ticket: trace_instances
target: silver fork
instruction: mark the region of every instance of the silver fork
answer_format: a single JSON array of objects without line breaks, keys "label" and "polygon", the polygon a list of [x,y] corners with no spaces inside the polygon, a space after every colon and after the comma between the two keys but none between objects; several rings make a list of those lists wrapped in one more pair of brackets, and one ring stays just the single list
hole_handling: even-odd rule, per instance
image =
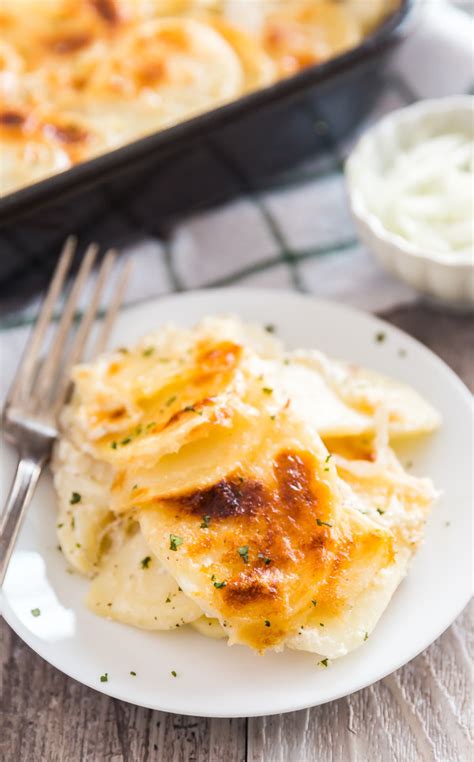
[{"label": "silver fork", "polygon": [[[99,250],[97,244],[91,244],[86,251],[54,332],[47,354],[43,358],[41,354],[50,325],[54,324],[53,315],[64,287],[76,249],[76,238],[70,237],[66,241],[41,309],[4,405],[2,420],[5,439],[17,449],[20,458],[8,498],[0,518],[0,587],[3,582],[20,527],[42,470],[50,458],[54,441],[58,435],[58,414],[70,390],[69,372],[72,365],[81,359],[99,307],[104,286],[112,272],[117,254],[113,249],[107,252],[100,266],[89,303],[78,324],[75,317],[79,296],[89,278]],[[114,295],[107,309],[93,350],[96,355],[104,350],[112,327],[123,298],[129,271],[128,263],[119,274]]]}]

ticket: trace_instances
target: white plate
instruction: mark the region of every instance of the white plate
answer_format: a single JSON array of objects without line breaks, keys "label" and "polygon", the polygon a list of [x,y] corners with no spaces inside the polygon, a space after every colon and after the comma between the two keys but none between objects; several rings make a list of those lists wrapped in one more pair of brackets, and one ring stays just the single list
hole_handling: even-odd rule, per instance
[{"label": "white plate", "polygon": [[[5,584],[4,613],[7,622],[28,645],[58,669],[92,688],[135,704],[177,713],[219,717],[263,715],[300,709],[339,698],[379,680],[417,655],[450,625],[470,598],[472,425],[470,395],[454,373],[425,347],[393,327],[371,316],[341,306],[286,292],[230,289],[182,294],[128,309],[119,316],[112,345],[123,344],[169,320],[188,325],[207,314],[235,313],[246,319],[274,325],[289,347],[318,347],[331,354],[368,366],[410,383],[441,411],[445,422],[437,434],[404,448],[403,458],[412,461],[414,473],[430,475],[444,494],[429,520],[425,541],[406,580],[401,585],[370,639],[346,658],[335,661],[326,669],[317,666],[317,656],[295,651],[259,655],[242,646],[228,647],[224,641],[213,641],[187,628],[163,634],[149,633],[94,616],[82,604],[88,581],[67,573],[63,557],[57,549],[54,497],[49,477],[43,478],[22,530]],[[14,454],[7,450],[0,465],[0,484],[5,491],[14,466]],[[386,341],[376,342],[375,334],[383,330]],[[35,618],[30,611],[40,607],[41,615]],[[100,682],[100,676],[107,671],[109,682]]]}]

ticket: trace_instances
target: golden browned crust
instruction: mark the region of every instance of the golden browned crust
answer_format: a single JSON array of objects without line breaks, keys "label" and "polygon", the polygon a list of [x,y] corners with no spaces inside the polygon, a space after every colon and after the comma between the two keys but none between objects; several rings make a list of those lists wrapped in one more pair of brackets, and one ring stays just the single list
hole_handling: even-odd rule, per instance
[{"label": "golden browned crust", "polygon": [[[173,527],[175,534],[186,538],[182,551],[190,561],[199,563],[210,552],[216,562],[207,582],[210,598],[219,616],[238,632],[238,639],[260,650],[276,646],[286,637],[302,628],[313,610],[313,601],[317,600],[323,617],[348,606],[348,597],[357,587],[358,565],[388,565],[394,561],[391,536],[375,527],[366,524],[350,512],[341,511],[340,497],[324,467],[310,451],[282,449],[273,458],[271,474],[263,482],[237,472],[207,489],[194,491],[173,499],[159,500],[142,511],[166,515],[165,524]],[[356,577],[348,586],[349,568]]]}]

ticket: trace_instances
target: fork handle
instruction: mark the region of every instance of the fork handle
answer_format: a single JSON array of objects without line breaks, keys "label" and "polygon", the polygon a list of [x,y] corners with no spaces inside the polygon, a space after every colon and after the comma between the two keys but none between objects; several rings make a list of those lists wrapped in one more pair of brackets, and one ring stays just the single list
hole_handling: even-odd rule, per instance
[{"label": "fork handle", "polygon": [[44,461],[25,456],[20,458],[8,498],[0,518],[0,587],[2,586],[19,530],[36,485],[44,465]]}]

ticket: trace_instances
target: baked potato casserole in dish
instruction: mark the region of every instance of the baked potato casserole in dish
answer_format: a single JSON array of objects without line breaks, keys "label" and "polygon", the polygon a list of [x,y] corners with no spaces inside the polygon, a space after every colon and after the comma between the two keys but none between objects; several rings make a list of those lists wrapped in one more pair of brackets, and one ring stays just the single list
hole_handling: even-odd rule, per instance
[{"label": "baked potato casserole in dish", "polygon": [[359,45],[399,4],[399,0],[202,0],[7,0],[3,0],[0,12],[0,137],[2,148],[0,191],[5,195],[147,135],[176,124],[335,57]]}]

